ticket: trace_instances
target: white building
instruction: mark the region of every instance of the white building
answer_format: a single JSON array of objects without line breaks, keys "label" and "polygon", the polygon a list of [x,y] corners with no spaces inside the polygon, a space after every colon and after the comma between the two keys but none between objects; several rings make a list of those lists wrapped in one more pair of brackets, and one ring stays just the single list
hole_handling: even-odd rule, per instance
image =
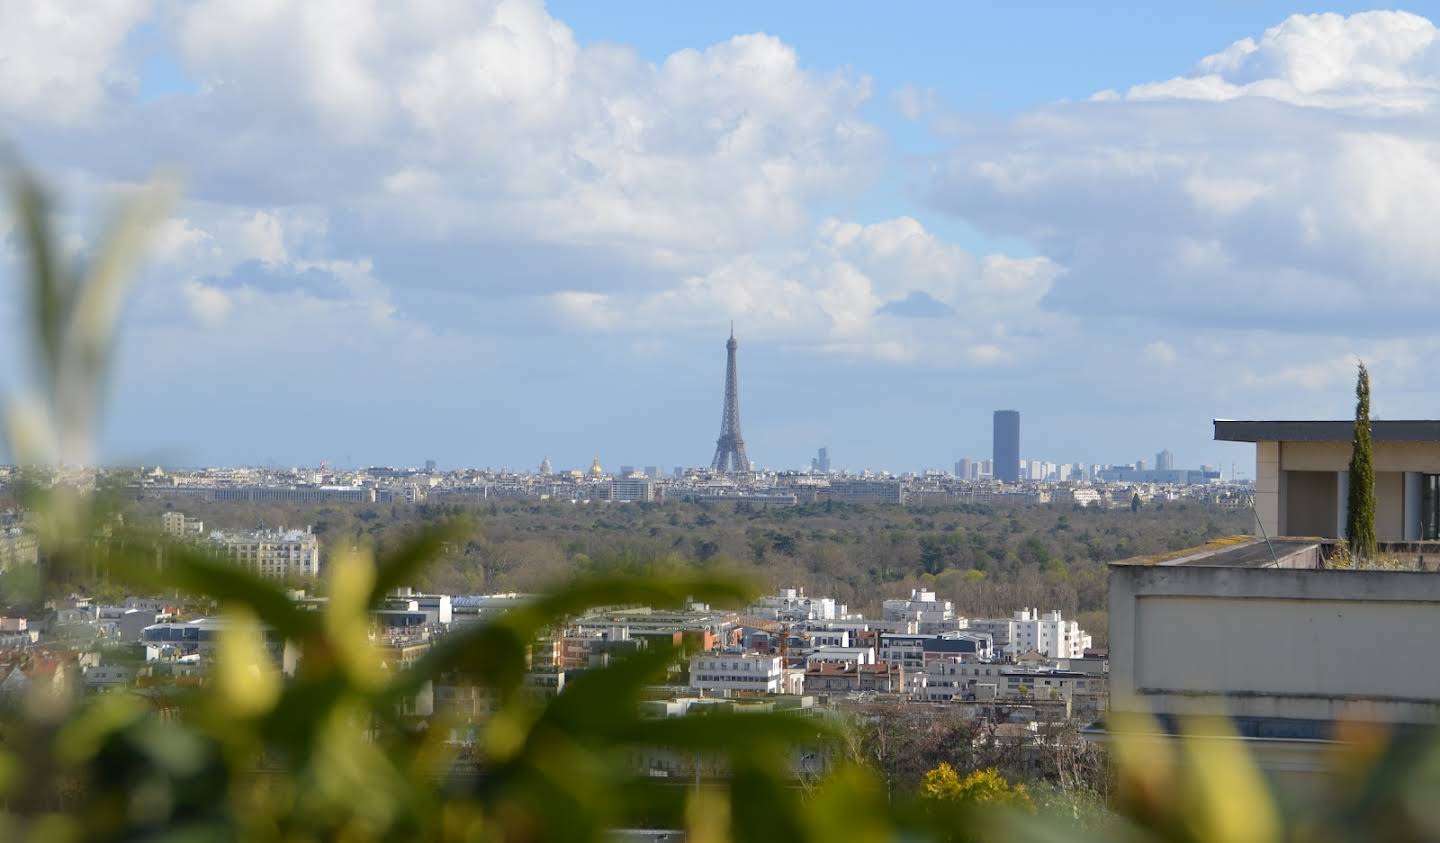
[{"label": "white building", "polygon": [[812,597],[805,595],[803,588],[782,588],[774,595],[762,597],[747,610],[747,614],[768,619],[798,621],[836,620],[848,617],[848,607],[829,597]]},{"label": "white building", "polygon": [[876,664],[875,650],[869,647],[821,646],[806,656],[807,664],[823,662],[838,663],[849,663],[861,665]]},{"label": "white building", "polygon": [[212,532],[208,540],[216,550],[233,561],[263,576],[277,579],[318,576],[320,571],[319,541],[307,527],[305,530],[262,530],[243,532]]},{"label": "white building", "polygon": [[166,511],[161,517],[163,532],[168,535],[179,537],[197,537],[203,534],[204,527],[202,519],[186,517],[181,511]]},{"label": "white building", "polygon": [[783,661],[781,657],[751,653],[721,653],[717,654],[703,654],[692,656],[690,663],[690,687],[701,692],[720,693],[727,696],[736,691],[756,693],[781,693],[784,683]]},{"label": "white building", "polygon": [[1097,489],[1089,486],[1070,486],[1056,489],[1052,494],[1051,503],[1056,506],[1076,506],[1087,507],[1104,505],[1105,499]]},{"label": "white building", "polygon": [[918,631],[924,633],[940,632],[946,629],[960,629],[966,626],[965,618],[955,618],[951,601],[939,601],[935,592],[922,589],[914,589],[909,598],[885,600],[882,605],[882,616],[887,621],[912,621],[916,623]]},{"label": "white building", "polygon": [[1091,636],[1079,627],[1077,622],[1064,620],[1058,609],[1041,614],[1035,607],[1016,611],[1011,619],[989,619],[972,621],[971,628],[992,633],[997,642],[1004,641],[1003,651],[1014,657],[1033,650],[1048,658],[1055,659],[1081,658],[1092,645]]},{"label": "white building", "polygon": [[939,702],[948,702],[956,699],[965,700],[977,697],[977,685],[989,685],[993,690],[1003,684],[1003,667],[992,663],[961,661],[955,658],[926,664],[923,669],[923,681],[913,683],[911,687],[912,695],[917,699]]}]

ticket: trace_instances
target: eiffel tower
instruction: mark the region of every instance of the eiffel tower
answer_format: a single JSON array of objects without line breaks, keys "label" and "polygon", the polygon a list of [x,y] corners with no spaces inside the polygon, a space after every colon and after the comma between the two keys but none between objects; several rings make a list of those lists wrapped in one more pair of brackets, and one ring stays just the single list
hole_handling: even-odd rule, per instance
[{"label": "eiffel tower", "polygon": [[726,344],[727,352],[727,367],[724,406],[722,418],[722,425],[711,467],[714,471],[748,473],[751,469],[741,433],[738,400],[738,383],[736,363],[736,343],[732,323],[730,336]]}]

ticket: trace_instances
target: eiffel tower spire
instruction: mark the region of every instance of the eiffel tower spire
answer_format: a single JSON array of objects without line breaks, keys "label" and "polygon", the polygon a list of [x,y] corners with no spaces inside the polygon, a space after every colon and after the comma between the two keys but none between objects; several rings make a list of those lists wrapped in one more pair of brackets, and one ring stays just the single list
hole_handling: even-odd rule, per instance
[{"label": "eiffel tower spire", "polygon": [[726,344],[727,352],[727,368],[722,425],[711,467],[714,471],[747,473],[751,470],[740,428],[736,358],[737,343],[734,336],[734,328],[732,321],[730,336]]}]

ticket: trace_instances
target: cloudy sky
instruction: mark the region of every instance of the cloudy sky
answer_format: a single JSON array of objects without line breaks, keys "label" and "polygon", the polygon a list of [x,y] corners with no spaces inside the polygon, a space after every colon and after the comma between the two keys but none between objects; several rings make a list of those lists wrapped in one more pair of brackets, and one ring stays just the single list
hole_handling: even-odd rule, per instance
[{"label": "cloudy sky", "polygon": [[[82,256],[113,193],[166,165],[184,173],[187,196],[157,233],[130,307],[104,440],[107,459],[175,464],[374,464],[530,467],[547,454],[555,464],[708,464],[719,423],[726,332],[732,319],[740,340],[742,417],[751,458],[771,468],[801,467],[821,444],[846,468],[922,469],[989,452],[992,409],[1020,409],[1025,457],[1127,463],[1169,446],[1182,464],[1250,462],[1249,449],[1209,442],[1212,417],[1345,417],[1358,356],[1371,365],[1380,417],[1436,417],[1440,404],[1422,361],[1439,350],[1440,226],[1440,7],[1388,13],[1341,4],[1321,15],[1270,2],[1222,2],[1157,18],[1148,2],[1092,14],[1071,3],[1013,6],[626,2],[284,0],[0,0],[0,136],[57,188],[72,251]],[[0,216],[0,388],[16,391],[17,246]]]}]

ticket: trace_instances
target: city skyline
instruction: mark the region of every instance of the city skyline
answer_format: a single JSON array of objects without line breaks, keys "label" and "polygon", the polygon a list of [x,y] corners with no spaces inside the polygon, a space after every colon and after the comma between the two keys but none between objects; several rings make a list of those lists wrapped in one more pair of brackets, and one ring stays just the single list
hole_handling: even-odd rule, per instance
[{"label": "city skyline", "polygon": [[[404,27],[400,4],[355,8],[351,27],[329,26],[281,3],[244,17],[223,3],[85,6],[59,31],[43,14],[7,20],[5,45],[48,45],[0,68],[0,111],[19,156],[54,181],[71,250],[84,253],[109,193],[169,164],[186,173],[185,198],[159,230],[125,322],[102,453],[106,463],[255,464],[441,462],[448,465],[578,463],[602,448],[617,461],[703,464],[714,413],[712,337],[734,318],[746,333],[746,437],[753,462],[802,468],[821,443],[833,447],[837,466],[920,470],[989,451],[989,411],[1011,406],[1026,415],[1026,452],[1103,463],[1134,462],[1137,430],[1174,451],[1177,465],[1249,463],[1248,449],[1210,441],[1210,417],[1346,417],[1355,357],[1371,365],[1377,418],[1432,416],[1424,358],[1436,342],[1423,318],[1437,265],[1413,186],[1440,178],[1417,114],[1434,103],[1435,3],[1397,14],[1339,2],[1333,14],[1293,16],[1299,5],[1265,2],[1162,15],[1046,4],[1047,28],[1010,9],[854,7],[834,15],[748,2],[695,10],[641,2],[604,14],[588,4],[512,2],[438,7]],[[0,236],[0,330],[16,336],[16,238]],[[2,355],[0,391],[16,393],[26,375]]]}]

